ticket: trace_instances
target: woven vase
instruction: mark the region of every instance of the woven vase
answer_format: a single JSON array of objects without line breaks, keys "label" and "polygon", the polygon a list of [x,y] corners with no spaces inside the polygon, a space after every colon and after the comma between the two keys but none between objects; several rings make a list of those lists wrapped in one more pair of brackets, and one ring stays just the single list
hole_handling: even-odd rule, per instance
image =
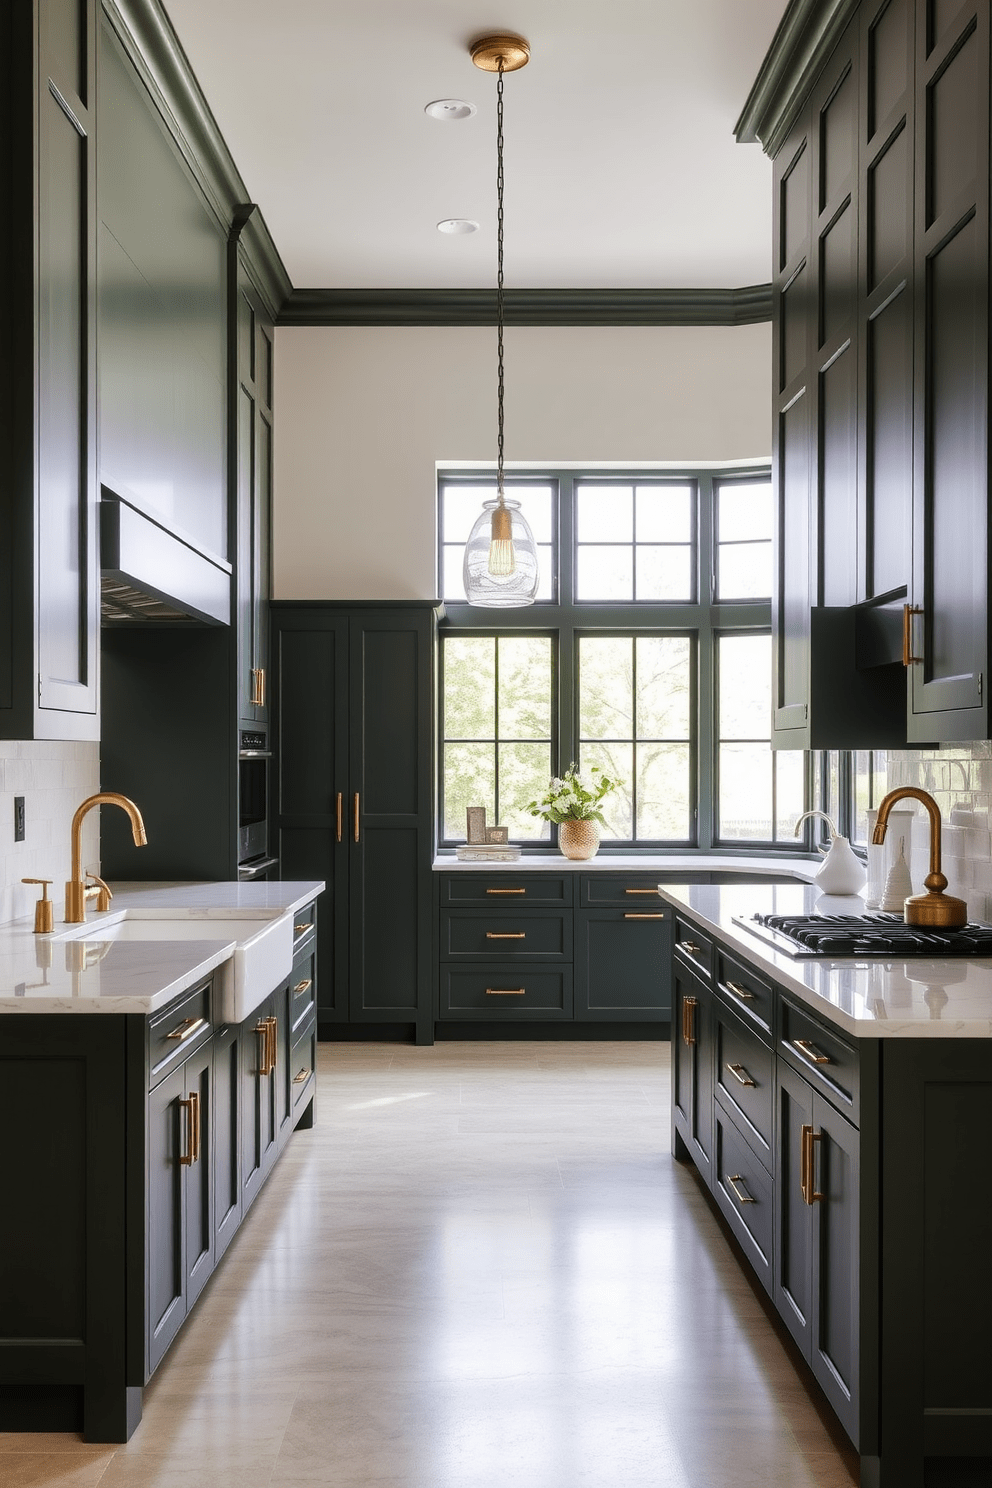
[{"label": "woven vase", "polygon": [[600,826],[595,820],[567,819],[559,824],[559,849],[565,857],[572,860],[588,860],[596,855],[600,841]]}]

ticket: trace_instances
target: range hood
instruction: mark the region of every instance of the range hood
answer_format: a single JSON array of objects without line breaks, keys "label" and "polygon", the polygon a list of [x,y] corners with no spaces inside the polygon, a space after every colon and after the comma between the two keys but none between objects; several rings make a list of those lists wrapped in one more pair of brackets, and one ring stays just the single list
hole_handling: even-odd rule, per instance
[{"label": "range hood", "polygon": [[211,559],[126,502],[104,489],[100,510],[101,526],[101,622],[111,626],[139,623],[190,625],[230,625],[231,566]]}]

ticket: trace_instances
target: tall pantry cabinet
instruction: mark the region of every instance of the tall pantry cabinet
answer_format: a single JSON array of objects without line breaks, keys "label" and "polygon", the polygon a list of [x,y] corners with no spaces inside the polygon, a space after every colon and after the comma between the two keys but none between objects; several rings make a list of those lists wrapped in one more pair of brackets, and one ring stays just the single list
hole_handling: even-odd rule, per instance
[{"label": "tall pantry cabinet", "polygon": [[278,768],[275,808],[276,851],[283,879],[318,878],[327,881],[317,932],[321,974],[317,1014],[321,1038],[346,1038],[373,1025],[398,1037],[413,1032],[418,1043],[433,1042],[431,865],[433,845],[433,679],[437,607],[433,602],[357,604],[278,602],[271,605],[272,719]]}]

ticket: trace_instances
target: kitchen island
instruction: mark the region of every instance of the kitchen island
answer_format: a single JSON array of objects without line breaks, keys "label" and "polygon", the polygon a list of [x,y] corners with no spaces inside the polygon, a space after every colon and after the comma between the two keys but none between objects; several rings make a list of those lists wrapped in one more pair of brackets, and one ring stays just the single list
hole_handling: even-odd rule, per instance
[{"label": "kitchen island", "polygon": [[992,1481],[992,1304],[986,1275],[992,1246],[992,1213],[984,1183],[988,1134],[992,1127],[992,960],[950,956],[811,958],[790,956],[747,928],[754,914],[862,914],[861,900],[833,900],[799,884],[660,884],[659,893],[673,911],[673,1154],[694,1163],[754,1271],[860,1455],[863,1488],[919,1488]]},{"label": "kitchen island", "polygon": [[5,1279],[0,1324],[0,1430],[83,1430],[89,1441],[127,1441],[140,1420],[142,1392],[236,1231],[294,1129],[312,1124],[315,1079],[316,901],[322,882],[285,883],[126,886],[87,925],[57,925],[53,935],[35,935],[26,921],[0,928],[0,1108],[11,1136],[5,1168],[6,1223],[0,1238],[0,1271]]}]

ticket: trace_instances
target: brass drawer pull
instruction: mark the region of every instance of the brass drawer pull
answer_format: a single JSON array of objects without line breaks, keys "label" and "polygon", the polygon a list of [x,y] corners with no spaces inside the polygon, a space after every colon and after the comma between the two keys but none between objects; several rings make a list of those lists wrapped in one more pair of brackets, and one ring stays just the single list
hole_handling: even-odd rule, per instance
[{"label": "brass drawer pull", "polygon": [[486,938],[492,940],[523,940],[526,936],[526,932],[486,932]]},{"label": "brass drawer pull", "polygon": [[353,801],[353,831],[355,844],[360,841],[360,794],[355,791]]},{"label": "brass drawer pull", "polygon": [[166,1036],[168,1040],[184,1041],[195,1034],[201,1027],[205,1026],[206,1019],[202,1017],[196,1018],[187,1018]]},{"label": "brass drawer pull", "polygon": [[822,1140],[822,1134],[815,1132],[812,1126],[803,1125],[801,1129],[800,1186],[803,1200],[810,1208],[816,1202],[825,1200],[827,1196],[815,1188],[815,1145]]},{"label": "brass drawer pull", "polygon": [[726,1067],[729,1073],[743,1086],[756,1087],[756,1083],[742,1064],[732,1064],[728,1063]]},{"label": "brass drawer pull", "polygon": [[486,989],[486,995],[525,995],[526,988],[510,989],[495,989],[488,987]]},{"label": "brass drawer pull", "polygon": [[699,955],[702,949],[700,945],[691,941],[683,940],[678,943],[683,950],[688,954],[694,956]]},{"label": "brass drawer pull", "polygon": [[313,921],[295,924],[294,925],[294,934],[299,935],[311,930]]},{"label": "brass drawer pull", "polygon": [[312,979],[308,978],[293,986],[293,995],[301,995],[310,989],[312,985]]},{"label": "brass drawer pull", "polygon": [[278,1047],[278,1018],[271,1016],[265,1020],[269,1026],[270,1054],[269,1067],[270,1073],[276,1070]]},{"label": "brass drawer pull", "polygon": [[791,1044],[807,1061],[815,1065],[831,1064],[831,1057],[818,1049],[811,1041],[804,1039],[794,1039]]},{"label": "brass drawer pull", "polygon": [[666,916],[664,912],[651,913],[633,912],[624,912],[624,920],[654,920],[665,919]]},{"label": "brass drawer pull", "polygon": [[523,887],[517,887],[515,888],[487,888],[486,893],[490,895],[524,895],[528,891]]},{"label": "brass drawer pull", "polygon": [[747,1001],[754,1000],[755,993],[744,987],[738,982],[728,981],[720,985],[734,996],[742,1000]]},{"label": "brass drawer pull", "polygon": [[631,895],[658,895],[659,890],[652,888],[625,888],[624,893]]},{"label": "brass drawer pull", "polygon": [[683,1039],[686,1045],[693,1046],[696,1042],[694,1023],[697,999],[691,995],[683,998]]},{"label": "brass drawer pull", "polygon": [[313,1071],[308,1067],[300,1070],[297,1075],[293,1077],[293,1085],[299,1085],[305,1083]]},{"label": "brass drawer pull", "polygon": [[748,1194],[738,1186],[743,1183],[742,1175],[726,1175],[726,1182],[729,1186],[738,1202],[742,1205],[747,1204],[752,1204],[756,1202],[755,1198]]},{"label": "brass drawer pull", "polygon": [[337,792],[336,797],[336,840],[339,844],[343,838],[343,792]]},{"label": "brass drawer pull", "polygon": [[262,1038],[261,1062],[258,1073],[263,1076],[269,1075],[275,1070],[277,1057],[277,1034],[278,1020],[271,1016],[263,1019],[257,1024],[254,1030],[255,1034]]},{"label": "brass drawer pull", "polygon": [[191,1165],[199,1160],[200,1154],[200,1106],[199,1093],[193,1090],[188,1098],[179,1102],[180,1107],[187,1111],[187,1137],[188,1147],[186,1153],[180,1155],[179,1161],[181,1165]]}]

